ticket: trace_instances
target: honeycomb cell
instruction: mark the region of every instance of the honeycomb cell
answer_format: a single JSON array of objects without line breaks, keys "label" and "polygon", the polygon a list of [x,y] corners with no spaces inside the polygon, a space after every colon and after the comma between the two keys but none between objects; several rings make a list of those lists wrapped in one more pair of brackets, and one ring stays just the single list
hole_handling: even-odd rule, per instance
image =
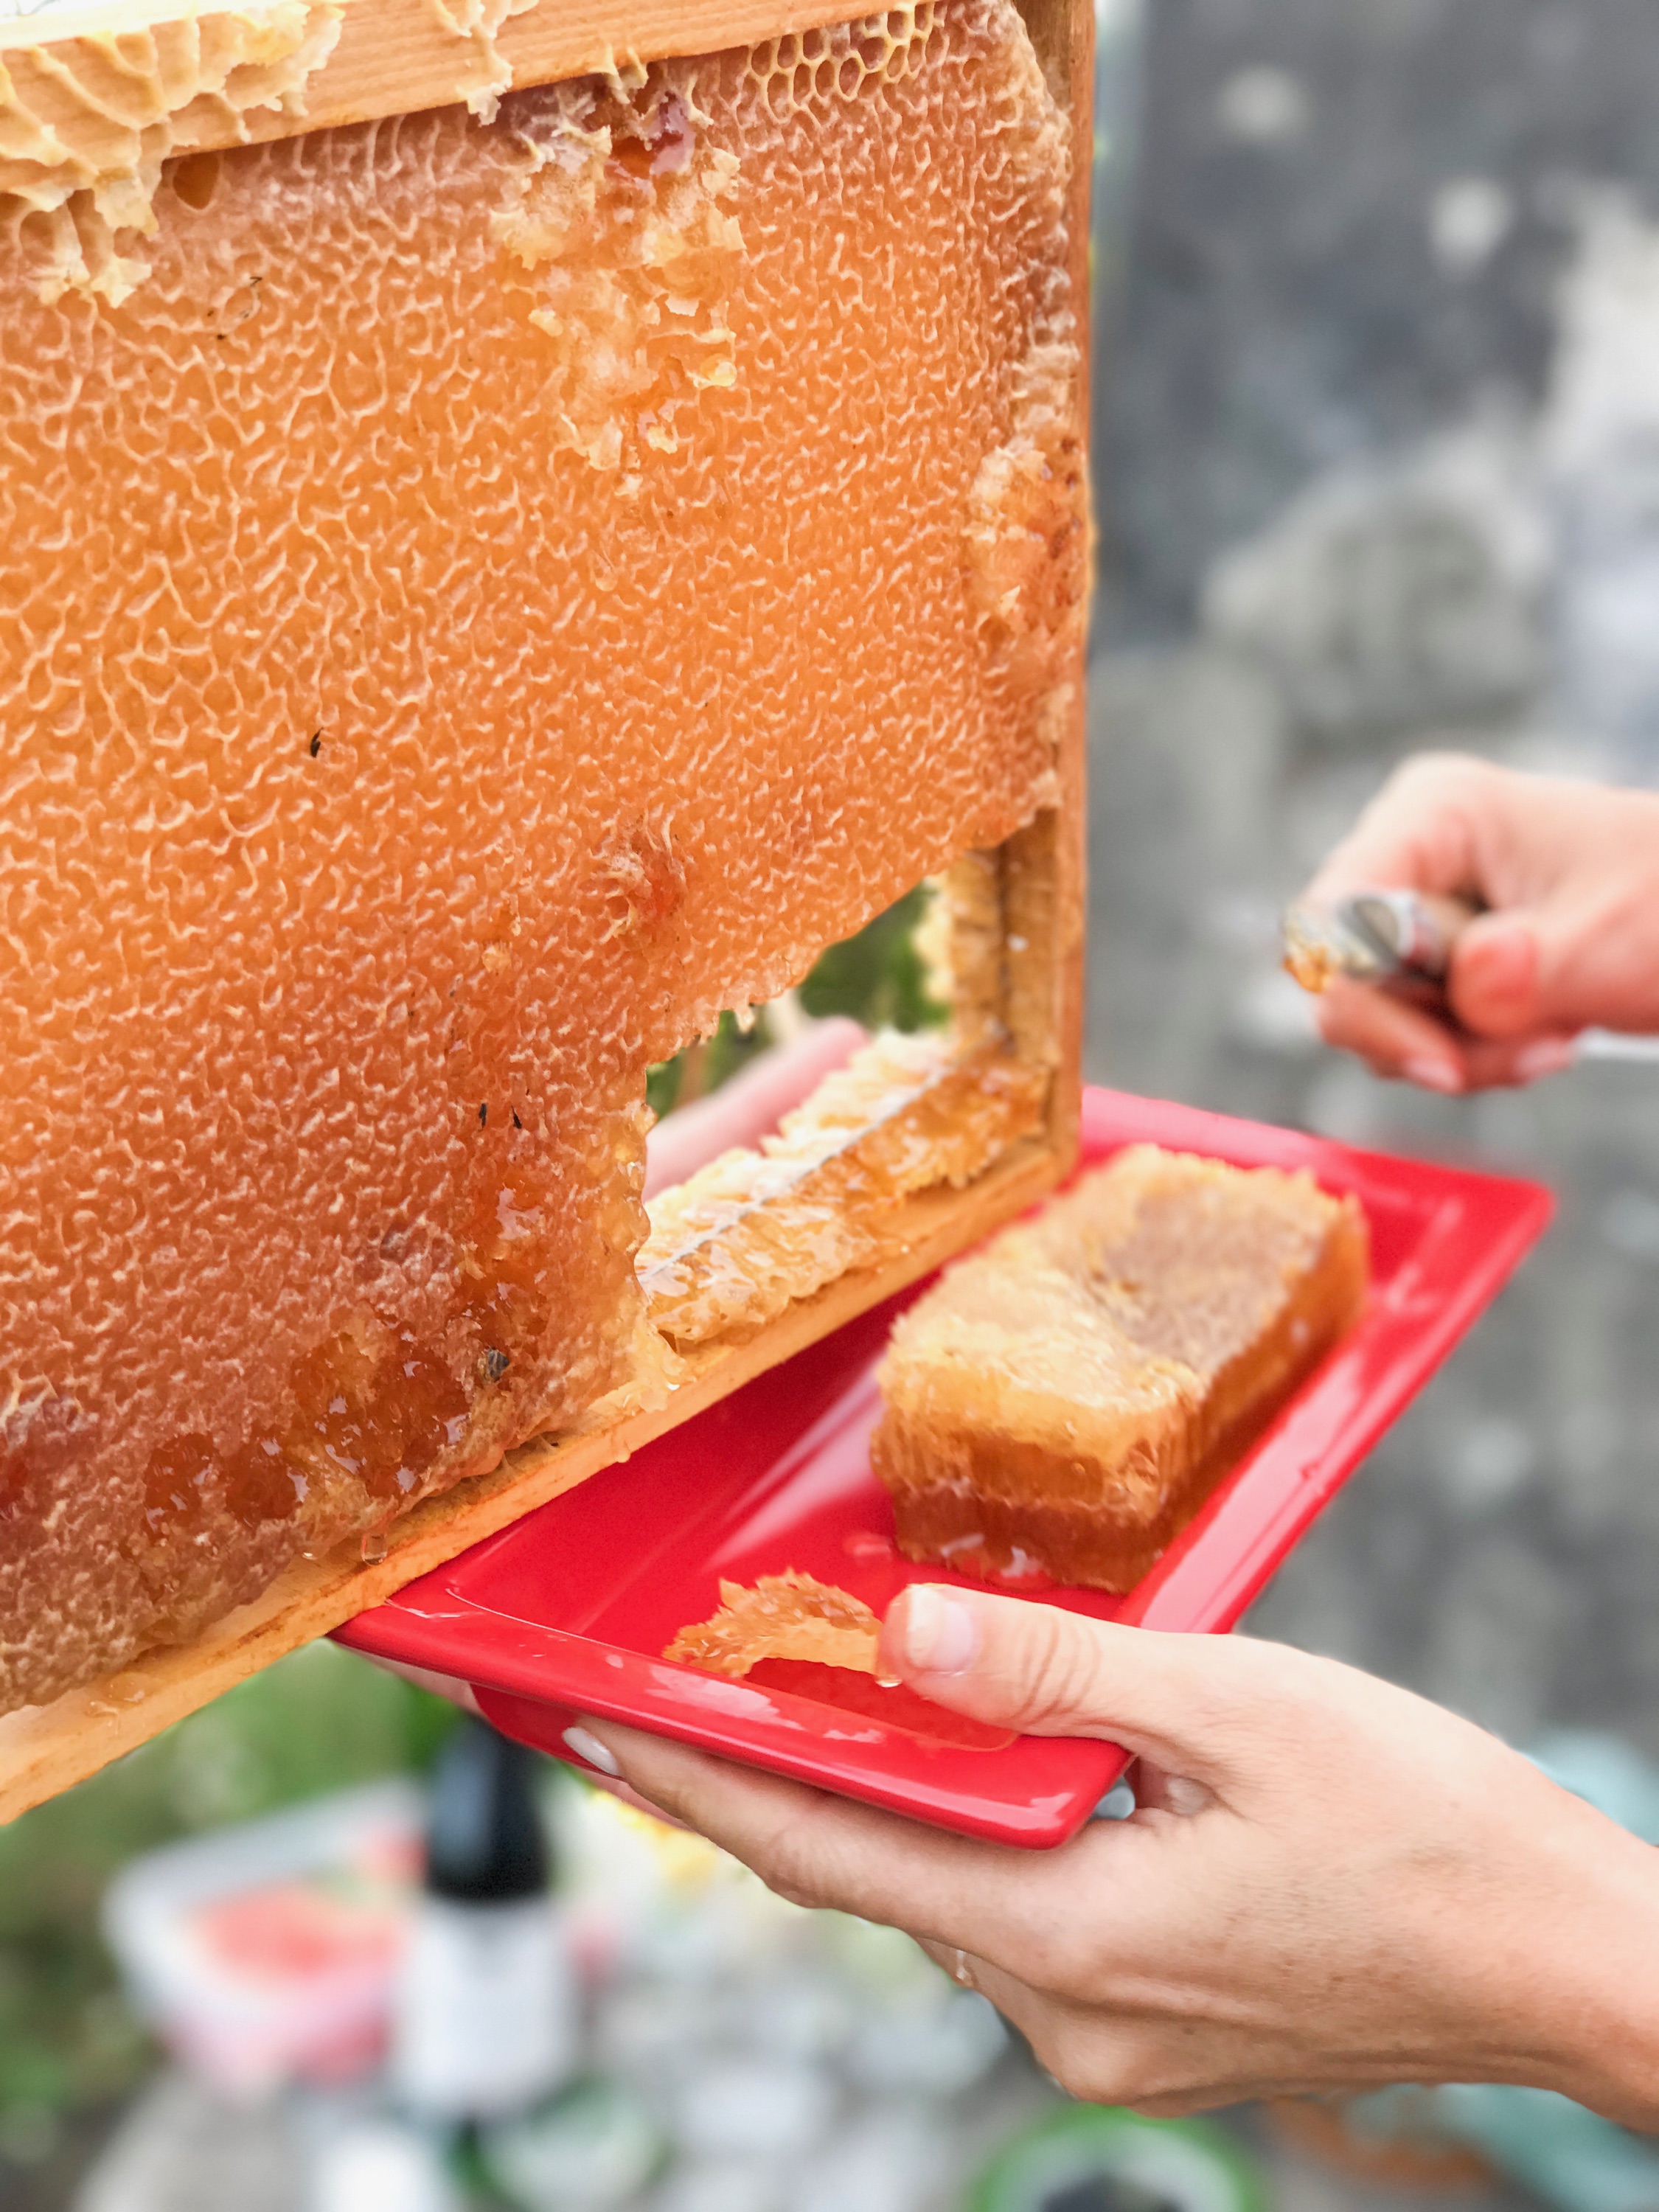
[{"label": "honeycomb cell", "polygon": [[1055,697],[1076,649],[1084,579],[1074,338],[1066,298],[1066,129],[1008,0],[924,3],[859,24],[503,99],[169,162],[125,295],[55,286],[74,200],[0,224],[0,1709],[43,1698],[249,1599],[296,1554],[359,1534],[661,1368],[637,1278],[647,1073],[737,1006],[769,999],[926,873],[1006,837],[1052,798]]},{"label": "honeycomb cell", "polygon": [[649,1202],[650,1231],[638,1261],[651,1325],[678,1350],[716,1340],[742,1340],[830,1280],[880,1260],[884,1234],[905,1198],[945,1182],[960,1189],[1041,1122],[1048,1087],[1045,1072],[994,1046],[963,1054],[954,1035],[907,1036],[887,1031],[831,1075],[757,1148],[734,1147]]}]

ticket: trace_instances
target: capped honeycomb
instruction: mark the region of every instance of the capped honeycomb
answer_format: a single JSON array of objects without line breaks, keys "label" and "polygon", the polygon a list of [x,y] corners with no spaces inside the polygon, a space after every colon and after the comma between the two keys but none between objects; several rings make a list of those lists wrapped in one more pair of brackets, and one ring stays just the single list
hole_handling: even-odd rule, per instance
[{"label": "capped honeycomb", "polygon": [[9,956],[0,1036],[0,1710],[45,1698],[247,1600],[294,1557],[358,1534],[612,1395],[658,1389],[671,1361],[639,1287],[646,1073],[738,1006],[771,998],[923,875],[1005,839],[1054,800],[1054,753],[1079,643],[1084,562],[1076,337],[1068,302],[1067,130],[1010,0],[918,3],[838,28],[431,112],[168,161],[88,191],[0,188],[0,929]]},{"label": "capped honeycomb", "polygon": [[911,1558],[944,1559],[960,1571],[1131,1589],[1364,1305],[1369,1230],[1357,1200],[1325,1194],[1306,1171],[1252,1170],[1139,1145],[1124,1150],[1031,1220],[1015,1224],[951,1269],[897,1321],[879,1374],[884,1406],[872,1442],[872,1464],[891,1493],[900,1547]]}]

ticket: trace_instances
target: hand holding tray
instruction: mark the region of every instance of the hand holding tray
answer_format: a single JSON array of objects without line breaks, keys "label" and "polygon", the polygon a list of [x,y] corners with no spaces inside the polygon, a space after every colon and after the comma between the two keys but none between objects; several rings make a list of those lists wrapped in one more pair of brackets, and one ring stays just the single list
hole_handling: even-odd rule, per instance
[{"label": "hand holding tray", "polygon": [[[744,1583],[792,1567],[848,1589],[880,1613],[907,1582],[961,1579],[896,1553],[887,1498],[868,1468],[867,1439],[880,1407],[872,1373],[894,1316],[925,1285],[859,1319],[684,1425],[417,1582],[337,1632],[354,1649],[471,1680],[497,1726],[566,1758],[562,1731],[582,1711],[646,1728],[965,1833],[1027,1846],[1054,1845],[1076,1831],[1127,1762],[1119,1747],[1097,1740],[1024,1737],[981,1741],[957,1717],[838,1670],[732,1681],[659,1656],[678,1629],[713,1612],[721,1577]],[[1148,1141],[1252,1167],[1309,1168],[1326,1188],[1355,1193],[1370,1222],[1374,1278],[1367,1310],[1136,1589],[1126,1597],[1054,1587],[1036,1595],[1078,1612],[1164,1630],[1228,1630],[1343,1482],[1474,1322],[1547,1224],[1553,1202],[1541,1186],[1355,1150],[1314,1137],[1097,1089],[1085,1094],[1081,1164],[1097,1164],[1126,1144]]]}]

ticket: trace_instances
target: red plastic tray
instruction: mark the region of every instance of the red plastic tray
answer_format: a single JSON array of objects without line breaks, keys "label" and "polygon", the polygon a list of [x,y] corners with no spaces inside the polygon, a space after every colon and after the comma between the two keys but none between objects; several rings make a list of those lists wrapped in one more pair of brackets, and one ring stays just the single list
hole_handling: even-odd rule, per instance
[{"label": "red plastic tray", "polygon": [[[896,1554],[886,1496],[870,1472],[866,1443],[878,1408],[872,1372],[893,1318],[924,1286],[920,1285],[753,1382],[730,1398],[420,1580],[337,1632],[353,1649],[465,1678],[503,1730],[567,1758],[562,1731],[583,1711],[629,1723],[963,1832],[1032,1847],[1060,1844],[1085,1820],[1126,1763],[1122,1751],[1102,1741],[1018,1736],[982,1742],[904,1691],[887,1692],[838,1672],[733,1682],[659,1657],[677,1629],[714,1612],[719,1583],[795,1567],[855,1592],[880,1613],[907,1581],[961,1579]],[[1251,1166],[1309,1167],[1328,1189],[1355,1192],[1370,1218],[1375,1281],[1367,1311],[1151,1573],[1127,1598],[1051,1587],[1039,1595],[1080,1613],[1169,1630],[1228,1630],[1340,1486],[1477,1317],[1548,1223],[1553,1201],[1542,1187],[1358,1151],[1305,1135],[1097,1089],[1085,1097],[1082,1157],[1089,1164],[1141,1139]],[[801,1693],[853,1683],[846,1705]]]}]

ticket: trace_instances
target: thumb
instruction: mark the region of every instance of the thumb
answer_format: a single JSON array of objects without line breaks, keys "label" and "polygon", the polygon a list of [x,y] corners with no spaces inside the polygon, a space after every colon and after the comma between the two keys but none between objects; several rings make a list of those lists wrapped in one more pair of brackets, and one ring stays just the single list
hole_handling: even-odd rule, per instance
[{"label": "thumb", "polygon": [[[1545,1006],[1543,939],[1547,935],[1555,998],[1560,999],[1564,974],[1569,977],[1575,964],[1568,917],[1511,908],[1478,917],[1463,930],[1454,945],[1447,981],[1448,1001],[1463,1028],[1477,1036],[1492,1039],[1518,1039],[1553,1026]],[[1580,1023],[1570,1016],[1565,1026],[1575,1029]]]},{"label": "thumb", "polygon": [[1510,1040],[1539,1035],[1570,1036],[1592,1024],[1646,1033],[1659,1026],[1659,902],[1654,898],[1652,875],[1611,867],[1583,869],[1565,876],[1547,897],[1481,915],[1455,941],[1448,981],[1449,1000],[1461,1023],[1477,1036]]},{"label": "thumb", "polygon": [[882,1665],[931,1701],[981,1720],[1032,1735],[1088,1737],[1113,1741],[1161,1769],[1220,1787],[1237,1771],[1247,1735],[1261,1727],[1263,1687],[1252,1680],[1265,1647],[1104,1623],[1040,1602],[918,1583],[902,1592],[887,1612],[882,1636]]}]

